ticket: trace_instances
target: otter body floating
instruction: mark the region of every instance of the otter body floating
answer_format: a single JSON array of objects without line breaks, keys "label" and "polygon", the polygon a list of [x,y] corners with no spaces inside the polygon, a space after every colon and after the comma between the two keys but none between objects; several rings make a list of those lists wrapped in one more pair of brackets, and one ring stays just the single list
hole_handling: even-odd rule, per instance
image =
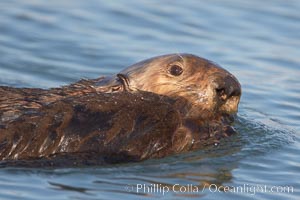
[{"label": "otter body floating", "polygon": [[3,166],[63,166],[88,165],[137,161],[153,158],[159,158],[170,155],[202,148],[202,147],[216,143],[222,138],[230,135],[235,132],[231,126],[233,115],[237,112],[241,93],[241,87],[238,81],[234,76],[224,69],[210,61],[190,54],[170,54],[149,59],[133,65],[113,76],[89,80],[83,80],[67,86],[45,90],[41,89],[25,88],[0,87],[0,158]]}]

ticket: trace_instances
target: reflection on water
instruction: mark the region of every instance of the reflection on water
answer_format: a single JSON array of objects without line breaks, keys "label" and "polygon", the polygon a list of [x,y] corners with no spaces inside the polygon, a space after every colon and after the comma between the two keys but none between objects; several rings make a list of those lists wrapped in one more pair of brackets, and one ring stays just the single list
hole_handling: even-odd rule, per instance
[{"label": "reflection on water", "polygon": [[[180,52],[193,53],[215,61],[237,76],[243,87],[243,94],[238,119],[235,126],[240,134],[223,141],[222,145],[198,151],[157,160],[150,160],[140,163],[78,169],[20,169],[8,168],[0,170],[0,199],[152,199],[156,198],[173,199],[199,198],[206,199],[296,199],[300,195],[299,170],[300,92],[300,58],[299,54],[300,42],[299,34],[300,4],[297,0],[282,1],[278,0],[252,1],[231,0],[227,1],[215,0],[205,2],[193,1],[116,1],[67,1],[63,0],[43,1],[27,0],[0,1],[0,84],[21,87],[54,87],[76,81],[81,78],[92,78],[117,72],[129,65],[138,61],[155,55]],[[245,185],[294,186],[294,192],[258,192],[254,195],[246,192],[213,192],[206,188],[202,193],[202,188],[211,184],[236,187]],[[200,192],[187,192],[183,193],[169,192],[163,195],[156,192],[136,192],[136,184],[157,184],[170,189],[176,184],[176,188],[190,184],[198,188]]]}]

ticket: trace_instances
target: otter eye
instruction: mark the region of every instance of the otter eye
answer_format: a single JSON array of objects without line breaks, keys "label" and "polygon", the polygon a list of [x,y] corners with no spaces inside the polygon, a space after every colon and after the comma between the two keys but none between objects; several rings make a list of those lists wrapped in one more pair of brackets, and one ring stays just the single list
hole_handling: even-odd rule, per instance
[{"label": "otter eye", "polygon": [[183,71],[183,69],[178,65],[172,65],[169,71],[172,75],[177,76],[181,75]]}]

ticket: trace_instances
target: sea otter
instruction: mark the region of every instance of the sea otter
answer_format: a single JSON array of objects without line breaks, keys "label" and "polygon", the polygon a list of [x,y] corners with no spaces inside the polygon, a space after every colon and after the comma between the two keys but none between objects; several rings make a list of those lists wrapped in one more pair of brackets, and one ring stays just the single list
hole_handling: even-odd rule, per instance
[{"label": "sea otter", "polygon": [[197,149],[210,144],[218,143],[221,138],[226,137],[235,132],[231,125],[238,108],[241,92],[241,85],[233,75],[213,62],[191,54],[169,54],[148,59],[133,65],[113,76],[81,81],[61,88],[43,89],[0,87],[0,159],[4,165],[13,165],[17,163],[23,165],[50,165],[59,166],[100,164],[139,161],[151,158],[159,158],[170,155]]}]

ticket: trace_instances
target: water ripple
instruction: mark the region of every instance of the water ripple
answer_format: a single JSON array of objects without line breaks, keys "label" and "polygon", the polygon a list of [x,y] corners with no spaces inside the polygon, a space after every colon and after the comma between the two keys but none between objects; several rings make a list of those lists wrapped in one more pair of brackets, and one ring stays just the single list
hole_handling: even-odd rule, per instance
[{"label": "water ripple", "polygon": [[300,42],[299,34],[300,4],[297,0],[282,1],[278,0],[252,1],[230,0],[226,1],[216,0],[201,2],[195,0],[185,1],[105,1],[92,0],[88,2],[76,0],[71,2],[62,0],[40,1],[5,0],[0,2],[0,84],[19,87],[55,87],[85,78],[93,78],[118,72],[125,67],[143,59],[161,54],[183,52],[193,53],[217,62],[237,76],[243,87],[243,93],[238,121],[236,127],[240,134],[224,141],[220,146],[157,160],[151,160],[139,163],[80,169],[0,169],[0,199],[153,199],[157,198],[172,199],[200,198],[207,199],[232,199],[236,198],[247,199],[296,199],[300,192],[288,193],[230,194],[205,192],[201,193],[169,193],[165,195],[143,192],[137,194],[127,189],[136,184],[159,184],[170,187],[175,184],[185,185],[192,183],[200,188],[209,183],[238,186],[243,184],[292,185],[299,189],[299,171],[300,103],[300,58],[299,54]]}]

